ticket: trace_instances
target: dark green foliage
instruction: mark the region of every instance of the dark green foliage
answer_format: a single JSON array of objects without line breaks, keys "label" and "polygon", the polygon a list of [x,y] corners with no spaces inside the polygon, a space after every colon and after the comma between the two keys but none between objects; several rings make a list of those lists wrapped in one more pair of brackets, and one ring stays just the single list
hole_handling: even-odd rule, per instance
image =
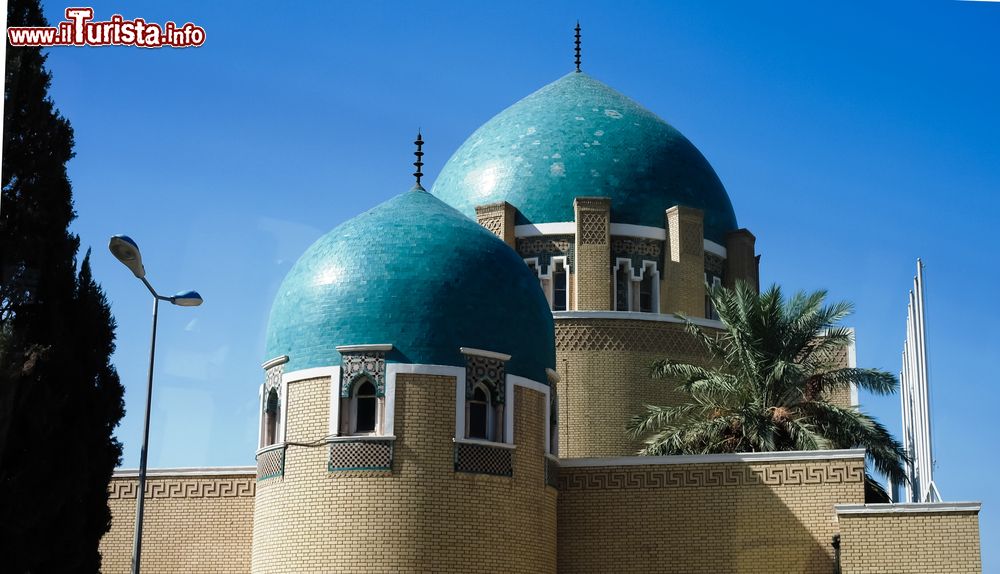
[{"label": "dark green foliage", "polygon": [[[0,205],[0,552],[3,572],[98,572],[100,565],[98,542],[111,523],[106,490],[113,470],[120,460],[121,446],[111,433],[123,414],[123,388],[109,359],[114,349],[114,322],[104,295],[92,278],[88,253],[77,272],[78,238],[67,229],[75,216],[65,162],[73,157],[73,132],[68,122],[58,114],[48,96],[49,79],[44,56],[38,48],[7,48],[3,135],[2,198]],[[8,26],[45,26],[37,0],[12,0],[8,5]]]},{"label": "dark green foliage", "polygon": [[[839,407],[825,400],[829,393],[847,389],[852,385],[879,394],[891,394],[898,384],[893,374],[874,369],[838,368],[830,361],[836,352],[851,344],[852,332],[836,325],[852,311],[847,302],[824,306],[825,292],[799,293],[786,301],[776,285],[760,295],[746,283],[738,283],[735,289],[710,288],[710,296],[725,328],[719,335],[687,322],[687,330],[701,341],[710,354],[710,368],[664,360],[652,364],[653,377],[681,383],[677,389],[691,398],[687,403],[669,406],[647,405],[645,413],[634,416],[628,428],[629,436],[646,440],[641,454],[690,454],[864,448],[875,469],[896,481],[904,481],[904,452],[901,444],[878,422],[858,409]],[[866,481],[866,498],[869,502],[887,500],[885,490],[869,476]]]}]

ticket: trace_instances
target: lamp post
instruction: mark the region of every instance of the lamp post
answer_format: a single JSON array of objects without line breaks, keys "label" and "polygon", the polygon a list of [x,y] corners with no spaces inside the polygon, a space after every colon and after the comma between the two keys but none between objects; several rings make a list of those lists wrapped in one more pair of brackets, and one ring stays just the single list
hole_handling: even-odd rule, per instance
[{"label": "lamp post", "polygon": [[161,300],[180,306],[191,307],[200,305],[203,301],[200,295],[194,291],[180,292],[173,296],[159,295],[145,277],[145,271],[137,244],[126,235],[116,235],[110,238],[109,248],[113,255],[129,269],[145,286],[153,296],[152,332],[150,352],[143,434],[138,482],[131,574],[139,574],[140,568],[144,502],[144,494],[147,465],[147,456],[155,351],[158,305]]}]

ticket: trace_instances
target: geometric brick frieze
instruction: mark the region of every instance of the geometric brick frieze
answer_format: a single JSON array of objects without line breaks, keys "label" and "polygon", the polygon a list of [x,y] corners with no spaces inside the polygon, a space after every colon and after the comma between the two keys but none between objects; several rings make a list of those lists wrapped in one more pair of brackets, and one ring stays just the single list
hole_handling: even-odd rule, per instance
[{"label": "geometric brick frieze", "polygon": [[780,464],[753,467],[741,464],[701,465],[687,467],[679,465],[669,465],[658,467],[565,468],[560,472],[560,491],[642,489],[696,487],[735,487],[759,485],[780,486],[861,483],[864,477],[864,466],[858,462],[846,461],[832,461],[824,464]]},{"label": "geometric brick frieze", "polygon": [[602,244],[606,242],[607,232],[607,217],[606,213],[598,212],[587,212],[581,211],[579,226],[580,235],[579,240],[581,244]]},{"label": "geometric brick frieze", "polygon": [[700,342],[685,331],[683,324],[654,321],[606,319],[556,319],[555,324],[556,348],[561,351],[589,351],[593,350],[608,351],[669,352],[673,355],[702,357],[705,351]]},{"label": "geometric brick frieze", "polygon": [[[210,478],[195,480],[186,479],[182,480],[169,480],[147,479],[145,497],[159,499],[229,498],[240,497],[253,497],[255,493],[256,476],[220,476]],[[109,485],[109,499],[136,498],[137,478],[127,479],[113,479]]]}]

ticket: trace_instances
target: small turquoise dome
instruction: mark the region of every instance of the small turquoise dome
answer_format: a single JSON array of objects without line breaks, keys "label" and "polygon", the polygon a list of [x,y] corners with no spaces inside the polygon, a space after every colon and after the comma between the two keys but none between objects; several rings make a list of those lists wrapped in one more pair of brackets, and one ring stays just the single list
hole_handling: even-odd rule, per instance
[{"label": "small turquoise dome", "polygon": [[395,346],[386,361],[393,362],[465,366],[460,346],[511,354],[506,372],[547,384],[545,368],[554,368],[555,359],[553,318],[537,279],[516,252],[491,233],[422,189],[414,188],[342,224],[315,242],[292,267],[279,289],[271,311],[266,338],[267,358],[289,355],[286,371],[341,364],[341,357],[336,346],[389,343]]},{"label": "small turquoise dome", "polygon": [[664,228],[664,211],[677,204],[704,210],[704,236],[724,246],[726,233],[738,228],[731,201],[715,171],[696,147],[674,128],[631,99],[583,73],[573,72],[533,93],[495,116],[472,134],[444,166],[431,192],[474,219],[475,206],[504,200],[518,208],[517,224],[574,221],[573,199],[578,196],[601,196],[611,198],[611,222]]}]

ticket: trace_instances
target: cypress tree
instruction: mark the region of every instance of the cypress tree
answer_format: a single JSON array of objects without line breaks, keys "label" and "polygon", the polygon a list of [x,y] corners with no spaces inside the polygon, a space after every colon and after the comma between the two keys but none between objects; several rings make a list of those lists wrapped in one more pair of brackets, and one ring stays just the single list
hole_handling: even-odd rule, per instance
[{"label": "cypress tree", "polygon": [[[97,572],[100,567],[99,540],[111,525],[106,492],[114,468],[120,462],[121,446],[111,433],[124,413],[123,389],[109,358],[114,350],[115,324],[104,294],[92,277],[88,252],[77,271],[78,237],[68,231],[75,214],[66,164],[73,156],[73,131],[68,121],[59,114],[48,94],[51,77],[45,66],[46,57],[39,48],[7,46],[4,103],[2,185],[0,201],[0,552],[5,572]],[[11,0],[8,5],[8,26],[46,26],[38,0]]]}]

